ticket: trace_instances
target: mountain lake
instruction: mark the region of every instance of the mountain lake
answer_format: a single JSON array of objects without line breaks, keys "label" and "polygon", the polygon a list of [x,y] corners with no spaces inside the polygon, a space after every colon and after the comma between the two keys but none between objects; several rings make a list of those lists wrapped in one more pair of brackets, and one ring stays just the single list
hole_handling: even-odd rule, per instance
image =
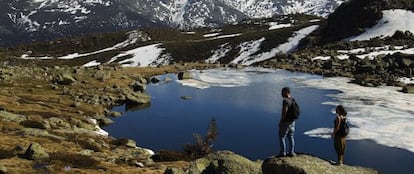
[{"label": "mountain lake", "polygon": [[414,135],[409,133],[414,129],[414,95],[398,92],[396,87],[384,87],[370,88],[348,83],[349,79],[340,77],[326,78],[318,75],[260,68],[247,68],[240,70],[230,69],[194,70],[190,71],[194,79],[179,81],[174,73],[156,77],[162,80],[169,76],[172,80],[147,85],[147,92],[151,97],[151,103],[149,107],[137,110],[127,111],[124,105],[113,108],[114,111],[125,112],[121,117],[113,118],[115,123],[103,128],[112,136],[118,138],[126,138],[135,140],[138,146],[151,149],[155,151],[163,149],[183,151],[183,145],[196,143],[193,136],[195,132],[205,137],[210,119],[215,118],[218,130],[218,136],[213,145],[213,150],[229,150],[253,160],[264,159],[279,153],[277,127],[281,112],[282,98],[280,92],[282,88],[286,86],[291,88],[292,95],[301,106],[301,116],[296,122],[295,140],[296,144],[296,152],[314,155],[323,159],[335,161],[336,157],[333,145],[333,141],[330,137],[335,116],[334,111],[336,105],[341,104],[347,109],[351,132],[347,141],[347,147],[345,157],[345,164],[374,168],[385,174],[398,173],[414,173],[414,167]]}]

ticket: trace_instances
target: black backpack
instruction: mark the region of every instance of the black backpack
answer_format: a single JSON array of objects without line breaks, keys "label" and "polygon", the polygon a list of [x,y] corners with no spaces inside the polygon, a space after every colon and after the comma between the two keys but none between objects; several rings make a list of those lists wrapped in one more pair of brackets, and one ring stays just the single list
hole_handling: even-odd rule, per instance
[{"label": "black backpack", "polygon": [[345,118],[341,120],[340,126],[336,134],[338,136],[344,137],[348,136],[349,132],[349,128],[348,124],[346,120],[346,118]]},{"label": "black backpack", "polygon": [[287,120],[292,121],[293,121],[299,118],[300,114],[300,108],[298,104],[297,103],[293,97],[291,100],[291,104],[288,108],[287,115]]}]

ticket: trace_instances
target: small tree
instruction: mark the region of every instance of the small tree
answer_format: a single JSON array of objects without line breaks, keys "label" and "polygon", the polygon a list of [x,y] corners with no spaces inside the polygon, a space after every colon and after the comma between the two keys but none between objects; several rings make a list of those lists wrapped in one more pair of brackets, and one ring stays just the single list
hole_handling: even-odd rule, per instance
[{"label": "small tree", "polygon": [[193,134],[194,138],[196,142],[195,144],[185,144],[184,147],[184,151],[188,154],[193,158],[200,158],[207,155],[212,152],[213,143],[217,137],[218,135],[217,127],[215,118],[212,118],[209,124],[207,132],[207,134],[203,139],[200,134],[196,133]]}]

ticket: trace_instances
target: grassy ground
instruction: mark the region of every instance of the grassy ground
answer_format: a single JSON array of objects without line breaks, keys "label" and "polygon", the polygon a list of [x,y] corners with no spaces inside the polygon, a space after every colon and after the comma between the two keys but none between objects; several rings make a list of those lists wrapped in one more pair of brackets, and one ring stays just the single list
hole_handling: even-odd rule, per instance
[{"label": "grassy ground", "polygon": [[[63,139],[41,136],[34,136],[29,133],[22,133],[22,130],[29,128],[39,128],[38,123],[52,117],[61,118],[69,123],[72,128],[77,122],[72,120],[80,120],[84,122],[94,115],[105,115],[111,106],[104,104],[95,104],[81,103],[78,107],[73,107],[74,99],[73,95],[65,94],[64,90],[74,92],[100,96],[109,95],[118,95],[116,92],[105,90],[106,87],[116,86],[120,89],[125,89],[140,76],[147,77],[160,74],[173,73],[185,68],[180,66],[172,65],[156,68],[120,68],[115,70],[106,66],[103,71],[108,74],[105,81],[99,80],[92,76],[99,70],[92,68],[86,69],[80,68],[78,73],[70,73],[79,81],[71,85],[61,85],[52,83],[49,77],[66,72],[72,72],[75,68],[49,68],[27,67],[15,70],[11,67],[0,68],[3,71],[12,71],[12,76],[7,79],[0,81],[0,107],[8,112],[21,115],[31,121],[25,124],[7,121],[0,119],[0,164],[6,167],[9,173],[59,173],[63,172],[72,173],[163,173],[167,166],[186,167],[189,162],[154,163],[142,168],[129,165],[125,163],[114,163],[110,157],[119,158],[114,149],[124,148],[115,146],[113,138],[72,132],[62,132],[52,128],[45,129],[51,134],[63,137]],[[21,158],[26,148],[33,142],[40,143],[51,157],[46,161],[34,161]],[[78,155],[84,149],[96,149],[92,156]],[[98,144],[107,144],[109,148],[101,147],[95,147],[87,143],[92,138]],[[188,64],[187,68],[202,67],[207,67],[212,65]]]}]

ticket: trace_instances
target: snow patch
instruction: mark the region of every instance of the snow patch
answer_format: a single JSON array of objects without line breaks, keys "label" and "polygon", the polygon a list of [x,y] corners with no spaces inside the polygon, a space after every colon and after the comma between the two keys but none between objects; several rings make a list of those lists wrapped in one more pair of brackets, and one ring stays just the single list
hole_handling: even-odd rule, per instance
[{"label": "snow patch", "polygon": [[40,57],[32,57],[27,54],[22,54],[20,58],[29,60],[32,59],[40,59],[38,60],[46,59],[44,60],[48,59],[52,59],[53,57],[46,56]]},{"label": "snow patch", "polygon": [[184,15],[186,11],[185,9],[188,3],[188,0],[174,0],[176,1],[172,1],[171,6],[172,6],[171,9],[173,9],[172,14],[172,21],[176,23],[182,23],[184,20]]},{"label": "snow patch", "polygon": [[217,36],[221,33],[209,33],[211,34],[206,34],[202,36],[204,37],[212,37]]},{"label": "snow patch", "polygon": [[318,56],[316,57],[310,59],[312,60],[328,60],[332,57],[328,56]]},{"label": "snow patch", "polygon": [[242,63],[247,60],[250,59],[250,56],[260,50],[260,46],[261,44],[265,39],[266,38],[262,38],[258,40],[241,43],[238,47],[240,48],[240,51],[239,56],[234,59],[231,63],[236,64]]},{"label": "snow patch", "polygon": [[223,35],[211,38],[207,39],[209,40],[213,40],[225,38],[229,38],[236,37],[242,35],[241,33],[237,33],[239,34],[235,34]]},{"label": "snow patch", "polygon": [[[350,50],[337,50],[337,53],[341,53],[342,54],[335,56],[339,59],[342,60],[349,59],[350,55],[349,54],[355,55],[357,57],[361,59],[363,59],[367,58],[371,60],[380,55],[392,55],[396,53],[400,53],[405,54],[414,55],[414,48],[409,48],[403,49],[407,46],[392,46],[394,47],[388,46],[385,46],[381,47],[376,47],[362,48],[358,48]],[[319,56],[312,58],[312,60],[328,60],[330,59],[325,56]]]},{"label": "snow patch", "polygon": [[414,77],[409,78],[407,77],[401,77],[403,78],[399,78],[398,81],[405,84],[414,84]]},{"label": "snow patch", "polygon": [[229,43],[226,43],[222,45],[221,44],[219,49],[213,51],[213,55],[204,62],[208,63],[216,63],[219,59],[224,57],[231,49],[229,45]]},{"label": "snow patch", "polygon": [[341,54],[342,55],[338,55],[337,58],[340,60],[344,60],[349,59],[350,56],[349,55]]},{"label": "snow patch", "polygon": [[132,58],[130,58],[123,60],[119,62],[124,67],[134,67],[138,66],[143,67],[154,65],[157,60],[164,49],[162,47],[161,49],[161,44],[152,44],[154,45],[150,45],[123,52],[116,56],[111,59],[111,61],[115,61],[119,58],[126,56],[132,56]]},{"label": "snow patch", "polygon": [[90,67],[99,65],[102,63],[100,63],[95,60],[92,61],[87,63],[82,66],[86,67]]},{"label": "snow patch", "polygon": [[276,22],[271,22],[267,25],[269,25],[269,30],[273,30],[278,29],[290,27],[293,25],[291,24],[279,24]]},{"label": "snow patch", "polygon": [[107,136],[110,134],[98,126],[98,123],[96,119],[89,119],[89,122],[95,125],[95,129],[96,129],[94,132],[99,135]]},{"label": "snow patch", "polygon": [[390,50],[376,51],[369,53],[365,54],[357,55],[358,58],[363,59],[367,58],[371,60],[373,60],[376,56],[381,55],[392,55],[396,53],[410,54],[414,54],[414,48],[408,48],[410,49],[400,50]]}]

